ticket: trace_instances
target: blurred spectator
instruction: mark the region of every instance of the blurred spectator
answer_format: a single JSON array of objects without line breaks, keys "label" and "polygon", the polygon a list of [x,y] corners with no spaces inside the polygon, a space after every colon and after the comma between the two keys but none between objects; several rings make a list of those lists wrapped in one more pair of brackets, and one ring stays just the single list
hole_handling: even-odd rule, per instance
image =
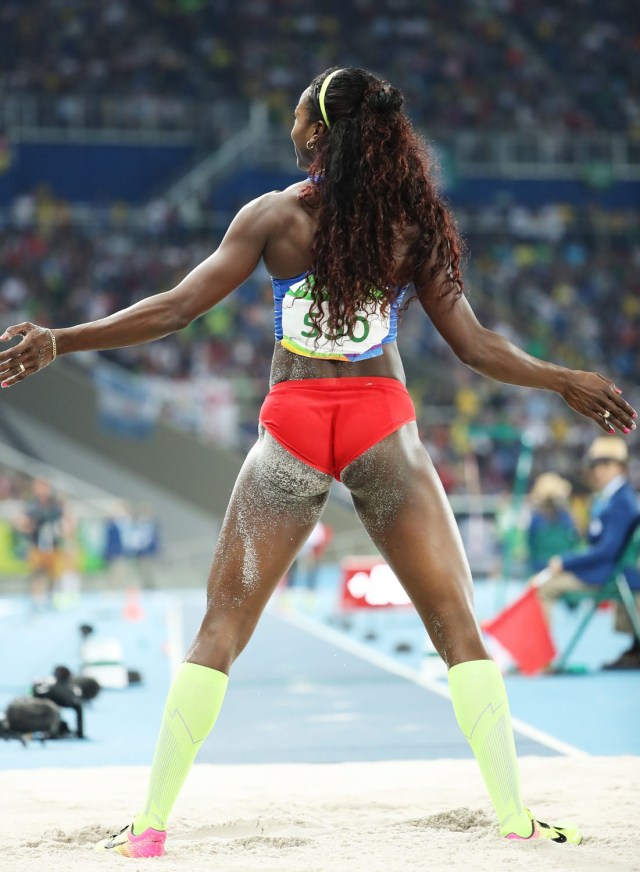
[{"label": "blurred spectator", "polygon": [[[640,514],[637,497],[627,478],[628,449],[621,438],[604,436],[595,440],[589,450],[587,458],[595,496],[591,508],[586,549],[566,552],[552,557],[548,563],[550,578],[538,588],[540,599],[550,619],[553,602],[566,593],[588,591],[607,582],[627,542],[630,533]],[[604,669],[640,669],[640,640],[635,637],[626,611],[619,602],[616,608],[616,630],[632,636],[631,647],[613,662],[605,665]],[[630,587],[640,590],[640,568],[625,570]],[[640,603],[640,596],[635,599]]]},{"label": "blurred spectator", "polygon": [[579,542],[579,535],[574,521],[568,509],[571,486],[570,482],[553,472],[547,472],[537,477],[529,495],[532,510],[527,532],[529,570],[535,574],[546,567],[551,557],[572,550]]},{"label": "blurred spectator", "polygon": [[32,485],[32,493],[25,503],[23,511],[16,520],[16,529],[25,536],[28,543],[27,558],[29,564],[31,593],[33,604],[37,606],[44,603],[51,604],[55,595],[60,589],[60,583],[64,573],[72,568],[72,560],[69,550],[69,543],[74,527],[74,520],[61,498],[55,494],[49,481],[42,478],[35,478]]},{"label": "blurred spectator", "polygon": [[287,588],[300,587],[303,583],[308,591],[315,591],[317,584],[318,574],[323,556],[333,536],[333,530],[322,522],[318,522],[297,555],[287,575]]},{"label": "blurred spectator", "polygon": [[153,575],[151,571],[150,559],[158,556],[160,548],[160,538],[158,522],[148,506],[143,505],[132,507],[125,503],[120,503],[108,521],[106,527],[104,560],[111,570],[112,581],[132,583],[132,579],[127,577],[133,570],[138,576],[137,580],[146,588],[153,587]]}]

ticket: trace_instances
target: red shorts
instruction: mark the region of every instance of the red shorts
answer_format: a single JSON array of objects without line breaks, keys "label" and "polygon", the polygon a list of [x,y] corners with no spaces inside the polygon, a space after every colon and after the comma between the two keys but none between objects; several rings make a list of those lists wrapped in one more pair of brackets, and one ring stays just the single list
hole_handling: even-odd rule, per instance
[{"label": "red shorts", "polygon": [[261,408],[260,423],[285,449],[308,465],[339,480],[344,468],[374,445],[407,423],[416,419],[414,406],[405,386],[397,380],[384,377],[347,377],[296,380],[279,382],[272,387]]}]

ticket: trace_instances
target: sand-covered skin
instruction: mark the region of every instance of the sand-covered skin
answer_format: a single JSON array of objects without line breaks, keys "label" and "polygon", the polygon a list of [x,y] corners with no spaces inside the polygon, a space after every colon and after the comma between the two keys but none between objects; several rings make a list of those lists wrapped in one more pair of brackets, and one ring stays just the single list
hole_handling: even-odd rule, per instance
[{"label": "sand-covered skin", "polygon": [[521,766],[526,800],[544,821],[579,820],[585,835],[583,846],[507,842],[500,839],[474,761],[381,762],[327,765],[195,766],[176,807],[167,842],[167,855],[160,860],[136,861],[93,853],[94,841],[121,828],[134,811],[146,785],[147,770],[140,768],[11,771],[1,774],[0,870],[11,872],[91,872],[118,868],[170,872],[353,872],[403,872],[410,870],[477,872],[503,870],[539,870],[543,872],[604,872],[610,870],[640,870],[640,757],[610,758],[523,758]]}]

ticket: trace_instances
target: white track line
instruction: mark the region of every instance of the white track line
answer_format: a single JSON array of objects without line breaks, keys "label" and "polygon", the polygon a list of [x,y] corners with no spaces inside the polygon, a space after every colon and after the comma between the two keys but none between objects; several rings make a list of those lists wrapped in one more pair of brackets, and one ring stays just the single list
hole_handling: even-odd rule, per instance
[{"label": "white track line", "polygon": [[171,678],[173,679],[181,665],[186,653],[184,642],[183,621],[183,602],[180,596],[170,596],[167,599],[165,612],[167,628],[167,653]]},{"label": "white track line", "polygon": [[[450,700],[450,692],[447,684],[421,676],[413,670],[399,663],[388,656],[377,652],[364,644],[348,638],[342,633],[304,615],[270,609],[270,614],[298,628],[389,672],[412,682],[442,697]],[[588,753],[512,716],[513,727],[517,732],[566,756],[586,758],[590,756]]]}]

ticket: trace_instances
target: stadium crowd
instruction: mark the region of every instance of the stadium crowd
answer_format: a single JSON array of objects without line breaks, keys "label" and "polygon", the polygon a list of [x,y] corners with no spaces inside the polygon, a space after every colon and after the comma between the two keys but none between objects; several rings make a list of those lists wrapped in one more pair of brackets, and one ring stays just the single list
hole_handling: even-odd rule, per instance
[{"label": "stadium crowd", "polygon": [[[632,397],[640,370],[640,224],[634,212],[573,209],[563,203],[534,209],[498,201],[479,209],[455,210],[470,254],[464,278],[473,307],[484,324],[508,335],[530,352],[573,367],[599,370],[614,377]],[[217,241],[210,233],[192,228],[180,215],[168,212],[159,221],[157,204],[152,204],[138,227],[125,222],[126,215],[115,208],[100,227],[69,221],[68,207],[41,194],[28,204],[23,196],[0,231],[0,316],[5,326],[25,319],[56,326],[99,318],[152,293],[168,289],[215,248]],[[476,376],[462,366],[450,367],[451,353],[414,302],[403,316],[400,338],[410,387],[420,406],[425,437],[435,438],[434,451],[440,459],[447,488],[465,487],[455,472],[457,458],[473,447],[481,461],[484,488],[499,491],[513,474],[521,434],[526,431],[542,448],[551,438],[566,445],[569,465],[576,446],[592,437],[591,426],[580,422],[556,400],[539,393],[511,389]],[[266,391],[273,343],[271,286],[266,272],[260,267],[239,291],[181,333],[156,343],[111,352],[107,355],[137,373],[180,379],[218,375],[230,380],[241,409],[238,439],[247,446],[254,437],[258,406]]]},{"label": "stadium crowd", "polygon": [[413,118],[430,128],[481,128],[561,131],[602,129],[633,132],[640,128],[640,60],[632,3],[622,0],[581,0],[571,15],[551,0],[528,3],[517,0],[360,0],[345,4],[337,0],[246,0],[104,0],[100,5],[87,0],[4,0],[0,8],[0,94],[49,97],[50,124],[99,124],[99,96],[111,101],[112,115],[132,127],[149,123],[170,129],[192,127],[222,101],[262,99],[287,120],[302,85],[321,70],[334,64],[366,66],[403,85]]},{"label": "stadium crowd", "polygon": [[[0,96],[36,100],[41,124],[164,128],[206,132],[207,145],[226,136],[230,109],[261,99],[287,125],[302,86],[321,70],[334,64],[368,66],[402,86],[412,118],[428,131],[596,131],[640,134],[640,55],[632,3],[622,0],[576,0],[577,14],[565,14],[553,0],[386,0],[355,0],[351,2],[299,0],[109,0],[98,4],[85,0],[5,0],[0,6]],[[508,335],[531,352],[571,366],[602,370],[621,382],[633,403],[640,371],[640,224],[632,210],[577,209],[561,202],[534,209],[497,198],[478,209],[455,209],[470,255],[465,275],[468,292],[481,322]],[[157,199],[134,217],[123,204],[105,207],[102,220],[79,221],[71,215],[75,207],[42,192],[19,196],[0,221],[0,315],[4,324],[26,319],[55,326],[98,318],[149,294],[171,287],[218,244],[193,201],[176,211]],[[422,410],[421,424],[448,490],[467,488],[459,459],[475,451],[485,491],[498,491],[511,482],[523,432],[536,441],[541,459],[549,442],[567,446],[567,466],[593,431],[546,395],[512,390],[475,376],[462,366],[450,367],[451,353],[414,304],[405,315],[400,336],[411,390]],[[239,440],[247,446],[254,436],[257,408],[266,390],[273,340],[271,290],[265,270],[258,270],[239,292],[178,335],[142,348],[124,349],[107,355],[139,374],[183,379],[218,373],[231,382],[241,408]]]}]

